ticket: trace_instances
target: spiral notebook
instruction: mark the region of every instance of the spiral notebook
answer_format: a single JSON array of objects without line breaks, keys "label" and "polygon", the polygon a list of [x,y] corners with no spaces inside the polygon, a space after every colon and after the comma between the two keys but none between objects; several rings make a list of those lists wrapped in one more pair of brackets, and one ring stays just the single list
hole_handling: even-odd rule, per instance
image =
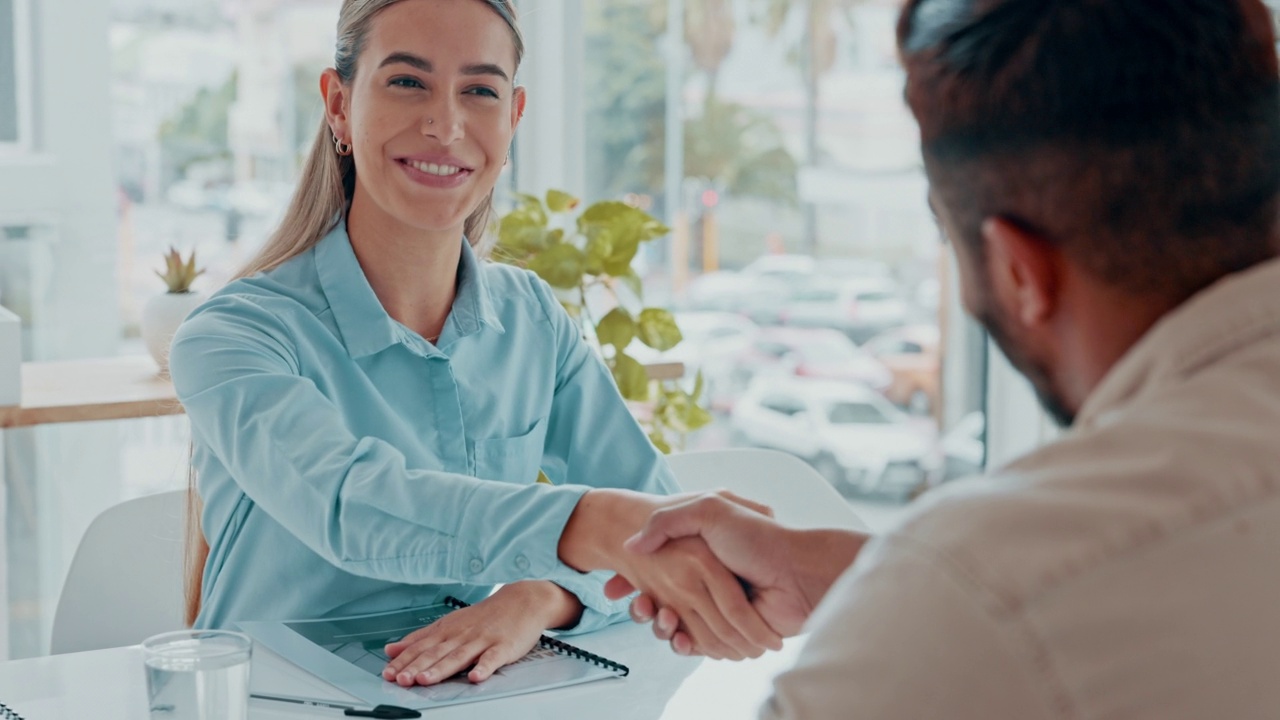
[{"label": "spiral notebook", "polygon": [[384,680],[381,674],[388,661],[383,647],[467,604],[450,596],[443,603],[389,612],[316,620],[238,623],[241,630],[287,660],[343,691],[372,705],[387,704],[420,710],[429,708],[504,697],[627,675],[629,668],[550,636],[542,636],[537,646],[519,660],[498,670],[490,679],[474,685],[461,675],[432,686],[405,688]]}]

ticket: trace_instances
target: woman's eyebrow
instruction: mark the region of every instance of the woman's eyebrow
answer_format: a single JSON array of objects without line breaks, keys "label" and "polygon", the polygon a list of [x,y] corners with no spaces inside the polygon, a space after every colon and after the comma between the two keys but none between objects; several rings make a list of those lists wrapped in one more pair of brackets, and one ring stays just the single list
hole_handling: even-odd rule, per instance
[{"label": "woman's eyebrow", "polygon": [[[409,65],[427,73],[434,73],[434,67],[430,60],[408,52],[398,51],[390,54],[379,64],[380,68],[393,64],[400,63]],[[499,65],[491,63],[477,63],[464,66],[461,71],[463,75],[491,75],[499,77],[504,80],[509,81],[509,76]]]}]

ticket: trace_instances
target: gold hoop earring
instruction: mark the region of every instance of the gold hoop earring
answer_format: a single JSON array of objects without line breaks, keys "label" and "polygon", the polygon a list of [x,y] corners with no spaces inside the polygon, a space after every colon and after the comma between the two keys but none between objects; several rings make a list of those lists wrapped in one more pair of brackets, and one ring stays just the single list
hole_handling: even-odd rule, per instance
[{"label": "gold hoop earring", "polygon": [[336,137],[336,133],[333,138],[335,150],[336,154],[340,156],[351,156],[353,149],[349,143],[344,143]]}]

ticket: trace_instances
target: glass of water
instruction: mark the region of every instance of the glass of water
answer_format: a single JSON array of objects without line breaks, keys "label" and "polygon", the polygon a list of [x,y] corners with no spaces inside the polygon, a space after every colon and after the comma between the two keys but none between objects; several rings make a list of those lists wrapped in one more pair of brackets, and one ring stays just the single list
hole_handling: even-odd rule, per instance
[{"label": "glass of water", "polygon": [[249,637],[240,633],[217,630],[184,630],[154,636],[144,641],[142,646],[147,676],[148,701],[152,720],[247,720],[252,643]]}]

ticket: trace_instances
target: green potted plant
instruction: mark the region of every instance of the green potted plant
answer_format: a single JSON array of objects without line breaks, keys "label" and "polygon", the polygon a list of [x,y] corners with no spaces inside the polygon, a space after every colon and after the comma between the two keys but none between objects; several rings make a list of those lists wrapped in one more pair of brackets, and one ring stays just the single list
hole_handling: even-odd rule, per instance
[{"label": "green potted plant", "polygon": [[141,335],[148,350],[159,366],[162,374],[167,374],[167,363],[170,343],[178,327],[193,310],[205,300],[205,295],[192,291],[192,283],[206,271],[197,266],[195,250],[185,260],[176,249],[170,247],[169,252],[164,256],[165,272],[155,271],[166,284],[168,292],[152,297],[144,307],[141,319]]},{"label": "green potted plant", "polygon": [[581,201],[566,192],[549,190],[544,198],[520,194],[517,207],[499,219],[497,244],[492,254],[494,260],[531,269],[551,285],[565,308],[602,355],[623,397],[631,403],[654,444],[665,453],[682,444],[687,433],[711,423],[711,414],[699,404],[703,384],[700,373],[689,390],[676,381],[651,379],[644,365],[626,352],[634,340],[662,353],[676,346],[683,338],[672,314],[664,309],[644,306],[642,281],[631,265],[641,245],[668,234],[670,230],[645,211],[618,201],[599,201],[577,212]]}]

